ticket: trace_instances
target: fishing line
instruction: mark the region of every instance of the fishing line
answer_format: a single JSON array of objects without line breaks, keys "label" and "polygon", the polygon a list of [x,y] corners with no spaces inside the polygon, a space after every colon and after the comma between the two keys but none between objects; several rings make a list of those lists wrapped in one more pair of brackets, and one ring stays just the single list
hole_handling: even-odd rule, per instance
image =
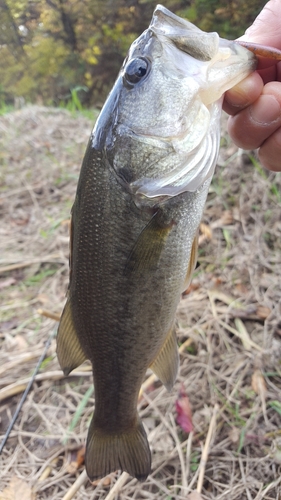
[{"label": "fishing line", "polygon": [[39,359],[34,371],[28,384],[23,394],[15,412],[14,415],[6,432],[3,440],[0,446],[0,454],[1,454],[8,439],[12,429],[20,412],[29,392],[31,388],[35,378],[45,357],[50,346],[51,342],[57,333],[57,326],[51,334],[46,342],[45,347]]}]

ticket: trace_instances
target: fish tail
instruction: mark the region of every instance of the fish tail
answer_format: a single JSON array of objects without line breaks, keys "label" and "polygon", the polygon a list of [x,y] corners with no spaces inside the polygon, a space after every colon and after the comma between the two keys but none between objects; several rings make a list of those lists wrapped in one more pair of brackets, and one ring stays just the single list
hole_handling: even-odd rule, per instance
[{"label": "fish tail", "polygon": [[114,433],[110,433],[96,426],[93,418],[89,430],[86,449],[86,456],[85,460],[87,473],[91,481],[101,478],[114,471],[118,470],[125,471],[140,481],[144,481],[150,472],[151,468],[151,454],[146,434],[140,419],[137,416],[135,425],[126,430]]}]

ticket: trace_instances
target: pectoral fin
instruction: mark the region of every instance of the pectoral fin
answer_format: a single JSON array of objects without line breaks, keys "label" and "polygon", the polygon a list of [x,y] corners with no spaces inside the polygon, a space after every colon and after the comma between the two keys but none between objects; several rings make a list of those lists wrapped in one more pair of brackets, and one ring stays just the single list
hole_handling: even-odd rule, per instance
[{"label": "pectoral fin", "polygon": [[57,340],[57,354],[60,365],[65,375],[68,375],[73,369],[77,367],[84,362],[87,358],[82,348],[75,329],[72,316],[71,307],[71,303],[69,299],[68,299],[64,308],[58,329]]},{"label": "pectoral fin", "polygon": [[156,212],[139,236],[129,256],[125,269],[125,274],[133,272],[141,273],[149,270],[156,266],[157,266],[163,248],[168,235],[174,223],[168,224],[163,224],[159,219],[158,212]]},{"label": "pectoral fin", "polygon": [[197,233],[193,241],[187,270],[186,276],[184,284],[183,292],[187,289],[191,281],[194,270],[196,265],[198,253],[198,233]]},{"label": "pectoral fin", "polygon": [[173,326],[169,332],[166,338],[165,342],[157,356],[153,362],[150,366],[152,370],[157,376],[165,386],[167,390],[171,390],[173,386],[177,376],[179,364],[179,356],[176,335],[175,327]]}]

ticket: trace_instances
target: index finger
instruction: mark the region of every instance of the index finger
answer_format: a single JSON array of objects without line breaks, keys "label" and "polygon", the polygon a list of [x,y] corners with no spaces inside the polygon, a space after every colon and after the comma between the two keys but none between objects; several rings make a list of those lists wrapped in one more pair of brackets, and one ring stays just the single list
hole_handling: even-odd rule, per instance
[{"label": "index finger", "polygon": [[256,71],[247,77],[241,82],[226,92],[224,97],[223,108],[227,113],[231,115],[235,115],[243,109],[255,102],[262,92],[264,84],[262,78]]}]

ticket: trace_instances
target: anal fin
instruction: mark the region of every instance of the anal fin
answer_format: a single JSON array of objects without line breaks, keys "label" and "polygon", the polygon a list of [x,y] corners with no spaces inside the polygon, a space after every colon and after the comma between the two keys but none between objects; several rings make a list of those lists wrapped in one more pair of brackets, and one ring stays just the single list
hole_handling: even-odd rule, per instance
[{"label": "anal fin", "polygon": [[84,362],[87,358],[81,346],[76,330],[74,326],[72,314],[71,309],[71,303],[69,299],[68,299],[65,305],[59,325],[58,329],[57,340],[57,354],[60,365],[65,375],[68,375],[73,369],[77,367]]},{"label": "anal fin", "polygon": [[175,382],[177,376],[179,364],[179,357],[175,326],[173,326],[169,332],[161,349],[157,356],[153,362],[150,366],[151,370],[155,373],[160,380],[167,389],[167,390],[171,390]]}]

